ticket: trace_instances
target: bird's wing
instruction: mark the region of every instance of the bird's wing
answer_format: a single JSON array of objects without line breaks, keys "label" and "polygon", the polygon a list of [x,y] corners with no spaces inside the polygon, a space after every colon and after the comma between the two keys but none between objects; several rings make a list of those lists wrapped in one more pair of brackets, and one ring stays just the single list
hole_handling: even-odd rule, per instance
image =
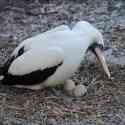
[{"label": "bird's wing", "polygon": [[[36,70],[39,69],[43,70],[43,69],[51,67],[55,65],[57,65],[63,61],[63,50],[61,48],[57,47],[49,47],[46,49],[41,49],[43,50],[37,49],[32,49],[26,52],[14,60],[10,66],[9,71],[8,69],[9,73],[11,73],[15,75],[24,75],[31,72]],[[16,70],[19,69],[18,71]]]},{"label": "bird's wing", "polygon": [[24,47],[25,46],[23,46],[19,48],[17,52],[17,53],[11,55],[5,63],[3,67],[3,75],[7,73],[8,69],[13,61],[14,60],[18,57],[20,56],[25,52]]},{"label": "bird's wing", "polygon": [[3,81],[4,84],[25,84],[23,85],[30,84],[34,84],[40,82],[42,82],[55,73],[55,72],[59,66],[63,63],[64,57],[63,50],[61,48],[55,47],[50,47],[45,50],[40,50],[32,49],[26,52],[14,60],[10,66],[8,70],[8,72],[5,76],[4,80]]},{"label": "bird's wing", "polygon": [[[59,31],[61,31],[70,30],[68,26],[66,25],[60,25],[62,26],[58,26],[50,30],[35,36],[25,40],[18,45],[12,53],[10,57],[6,62],[3,67],[3,75],[7,73],[8,69],[13,61],[20,56],[31,49],[32,49],[32,43],[36,43],[35,44],[37,44],[37,46],[41,46],[41,47],[47,42],[42,42],[46,40],[43,38],[48,38],[48,37],[53,35],[57,33]],[[33,45],[34,48],[34,44]]]},{"label": "bird's wing", "polygon": [[49,36],[53,36],[54,35],[59,31],[66,31],[71,29],[66,25],[61,25],[59,26],[58,26],[52,29],[45,32],[41,33],[37,35],[27,39],[20,43],[15,49],[12,54],[12,56],[17,56],[18,54],[18,52],[19,54],[22,48],[24,52],[25,50],[25,52],[33,48],[31,46],[32,44],[33,43],[38,44],[42,45],[40,44],[45,45],[43,44],[47,42],[44,42],[46,37],[47,39]]}]

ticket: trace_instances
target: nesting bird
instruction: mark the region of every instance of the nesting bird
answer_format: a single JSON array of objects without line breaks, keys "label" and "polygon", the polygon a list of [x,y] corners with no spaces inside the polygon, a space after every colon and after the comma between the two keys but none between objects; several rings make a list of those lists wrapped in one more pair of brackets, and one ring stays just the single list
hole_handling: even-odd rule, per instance
[{"label": "nesting bird", "polygon": [[[77,70],[87,51],[90,51],[95,54],[95,55],[101,63],[104,70],[110,79],[110,73],[107,66],[105,59],[103,55],[103,48],[104,46],[102,34],[94,27],[89,23],[85,21],[80,21],[71,29],[66,25],[62,25],[43,33],[25,40],[16,48],[15,49],[8,60],[4,65],[2,75],[1,73],[2,83],[4,85],[10,85],[23,88],[35,89],[43,89],[44,87],[53,86],[65,83],[65,85],[69,84],[69,79],[76,70]],[[74,88],[80,88],[75,86],[69,91],[73,91],[77,92],[78,91]]]}]

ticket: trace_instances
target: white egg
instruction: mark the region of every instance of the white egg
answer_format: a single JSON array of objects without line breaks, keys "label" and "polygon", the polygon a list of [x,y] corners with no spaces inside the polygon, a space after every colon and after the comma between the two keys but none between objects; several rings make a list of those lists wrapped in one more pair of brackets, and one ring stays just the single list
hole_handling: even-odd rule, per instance
[{"label": "white egg", "polygon": [[71,80],[67,80],[64,85],[64,89],[67,93],[67,94],[72,96],[74,94],[72,93],[75,88],[75,83]]},{"label": "white egg", "polygon": [[73,93],[73,95],[76,97],[81,97],[81,96],[85,95],[85,94],[87,91],[86,87],[83,85],[78,85],[74,88]]}]

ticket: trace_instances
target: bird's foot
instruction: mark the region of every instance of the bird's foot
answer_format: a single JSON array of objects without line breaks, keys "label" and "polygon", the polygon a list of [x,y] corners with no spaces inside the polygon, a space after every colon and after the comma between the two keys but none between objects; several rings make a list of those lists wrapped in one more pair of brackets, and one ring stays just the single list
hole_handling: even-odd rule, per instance
[{"label": "bird's foot", "polygon": [[75,82],[72,80],[70,79],[66,81],[64,85],[64,89],[67,93],[68,95],[78,97],[84,96],[87,91],[87,88],[83,85],[79,84],[81,85],[75,85]]}]

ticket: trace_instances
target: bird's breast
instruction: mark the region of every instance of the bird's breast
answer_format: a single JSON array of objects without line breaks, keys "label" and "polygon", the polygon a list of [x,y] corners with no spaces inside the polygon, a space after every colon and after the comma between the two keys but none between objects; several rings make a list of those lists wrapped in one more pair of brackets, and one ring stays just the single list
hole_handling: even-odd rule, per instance
[{"label": "bird's breast", "polygon": [[46,86],[54,86],[59,84],[63,84],[65,81],[66,80],[71,77],[76,70],[77,70],[80,65],[80,60],[79,62],[74,60],[75,61],[70,60],[66,59],[68,60],[64,60],[64,62],[57,70],[51,77],[50,76],[46,82]]}]

